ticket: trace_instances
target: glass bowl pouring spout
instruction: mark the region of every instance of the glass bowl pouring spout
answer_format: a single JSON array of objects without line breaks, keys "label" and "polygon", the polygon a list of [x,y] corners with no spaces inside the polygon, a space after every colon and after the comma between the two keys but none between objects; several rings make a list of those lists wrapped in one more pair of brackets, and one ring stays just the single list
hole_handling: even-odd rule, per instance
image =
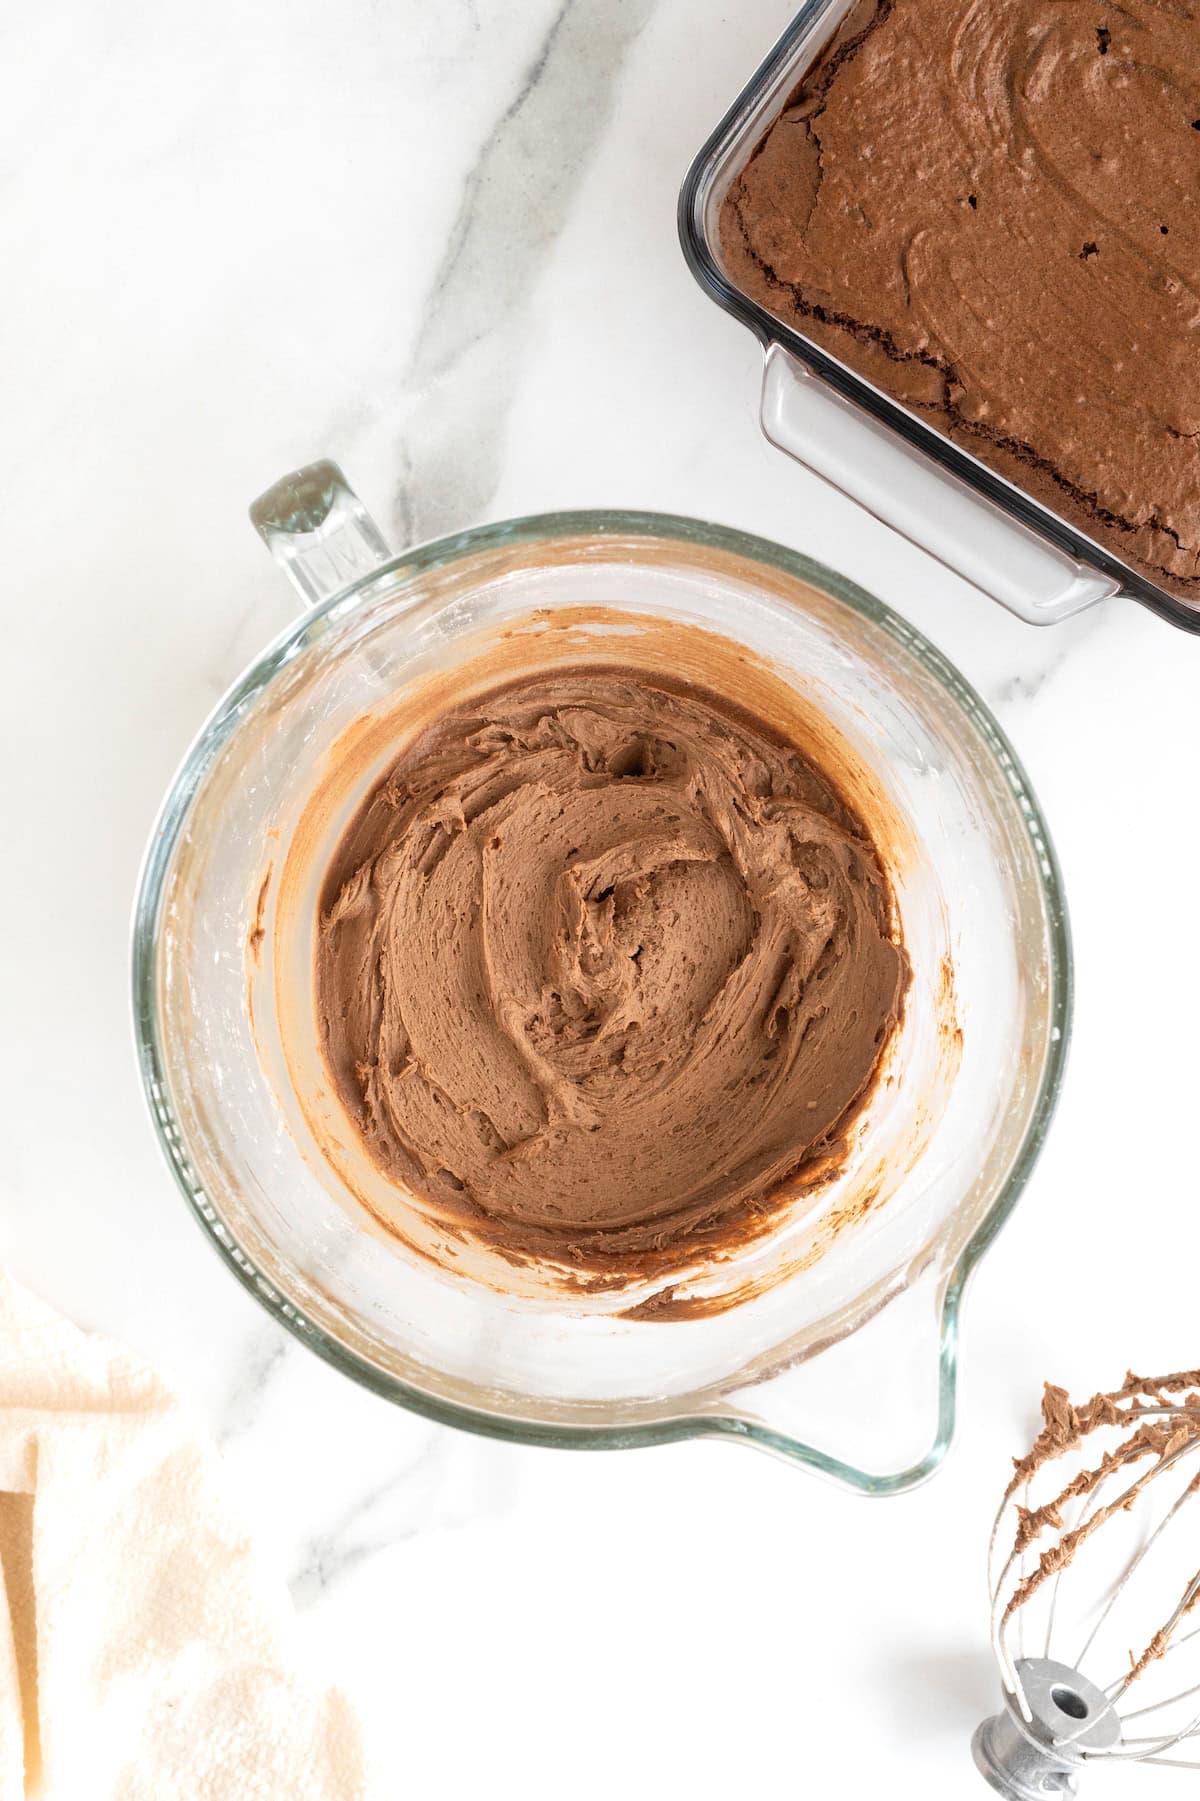
[{"label": "glass bowl pouring spout", "polygon": [[[1059,876],[1042,818],[1013,752],[974,691],[912,627],[838,575],[778,545],[692,520],[626,512],[558,514],[482,527],[394,556],[333,463],[287,476],[253,506],[254,523],[310,608],[249,669],[204,726],[167,795],[141,874],[133,941],[134,1025],[146,1094],[164,1151],[201,1226],[238,1278],[281,1323],[357,1382],[421,1414],[499,1437],[578,1448],[624,1448],[708,1435],[760,1446],[870,1495],[898,1492],[925,1478],[942,1458],[954,1427],[957,1318],[968,1276],[1023,1188],[1055,1107],[1070,1012],[1070,946]],[[435,1269],[369,1229],[306,1129],[279,1024],[304,984],[292,981],[278,898],[306,797],[345,732],[388,706],[404,685],[448,673],[522,631],[538,656],[594,655],[619,630],[622,656],[650,656],[663,622],[690,624],[762,659],[830,716],[910,829],[911,853],[892,874],[915,977],[891,1079],[871,1103],[854,1173],[823,1191],[792,1273],[707,1316],[662,1321],[493,1288]],[[595,640],[561,629],[583,607],[595,621]]]}]

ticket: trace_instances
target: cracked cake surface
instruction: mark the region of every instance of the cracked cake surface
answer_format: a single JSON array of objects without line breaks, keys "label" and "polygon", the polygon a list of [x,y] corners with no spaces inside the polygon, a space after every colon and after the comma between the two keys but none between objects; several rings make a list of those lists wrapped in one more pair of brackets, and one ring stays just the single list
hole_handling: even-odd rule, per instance
[{"label": "cracked cake surface", "polygon": [[720,239],[729,274],[751,297],[1161,587],[1200,606],[1200,207],[1200,4],[1131,0],[1109,7],[1071,0],[863,0],[832,47],[794,92],[724,199]]}]

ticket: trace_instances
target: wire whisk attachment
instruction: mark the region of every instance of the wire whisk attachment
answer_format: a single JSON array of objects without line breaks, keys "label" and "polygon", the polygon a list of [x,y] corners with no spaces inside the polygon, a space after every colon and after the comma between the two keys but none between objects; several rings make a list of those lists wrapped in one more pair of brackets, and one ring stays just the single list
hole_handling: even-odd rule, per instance
[{"label": "wire whisk attachment", "polygon": [[1077,1794],[1079,1773],[1100,1760],[1200,1769],[1200,1511],[1188,1506],[1200,1493],[1200,1369],[1159,1378],[1128,1376],[1120,1388],[1075,1407],[1064,1389],[1047,1384],[1042,1403],[1043,1427],[1027,1455],[1017,1459],[993,1529],[989,1554],[991,1637],[1003,1687],[1004,1709],[977,1729],[972,1743],[976,1764],[994,1788],[1010,1801],[1036,1801]]}]

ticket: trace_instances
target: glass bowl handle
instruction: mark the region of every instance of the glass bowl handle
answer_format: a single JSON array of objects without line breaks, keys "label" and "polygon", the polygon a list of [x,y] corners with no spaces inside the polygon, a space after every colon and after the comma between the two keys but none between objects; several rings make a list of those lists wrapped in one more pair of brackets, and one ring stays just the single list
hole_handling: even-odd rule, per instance
[{"label": "glass bowl handle", "polygon": [[1051,624],[1121,590],[1119,583],[1058,550],[885,425],[869,417],[776,343],[767,348],[760,419],[765,437],[906,538],[1030,624]]},{"label": "glass bowl handle", "polygon": [[333,461],[322,460],[285,475],[254,502],[250,509],[251,522],[308,607],[314,606],[340,592],[387,561],[393,554],[376,524]]}]

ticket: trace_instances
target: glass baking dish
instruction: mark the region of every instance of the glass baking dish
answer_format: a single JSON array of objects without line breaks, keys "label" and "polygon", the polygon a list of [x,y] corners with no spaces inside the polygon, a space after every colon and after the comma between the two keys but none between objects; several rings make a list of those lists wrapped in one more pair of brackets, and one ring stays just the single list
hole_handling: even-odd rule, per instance
[{"label": "glass baking dish", "polygon": [[1030,623],[1048,625],[1114,595],[1134,599],[1183,629],[1200,632],[1200,609],[1144,577],[749,297],[730,276],[720,247],[719,214],[725,195],[754,148],[850,13],[855,0],[807,0],[696,156],[681,187],[677,220],[684,254],[699,283],[721,306],[753,331],[766,353],[760,422],[767,438],[915,544]]}]

